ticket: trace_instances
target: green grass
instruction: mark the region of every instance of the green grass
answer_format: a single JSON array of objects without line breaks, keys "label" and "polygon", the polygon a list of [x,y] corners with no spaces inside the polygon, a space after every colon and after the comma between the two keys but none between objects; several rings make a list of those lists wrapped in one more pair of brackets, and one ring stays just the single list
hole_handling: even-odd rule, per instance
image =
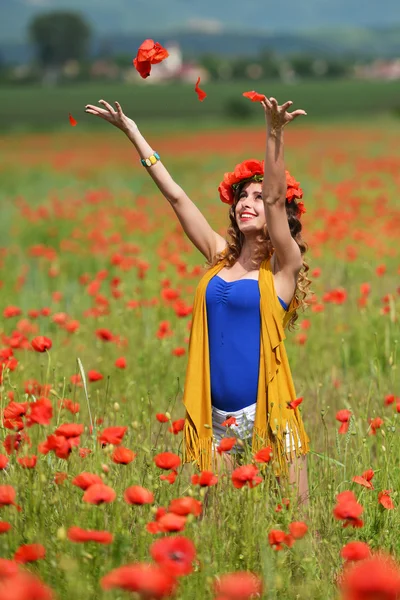
[{"label": "green grass", "polygon": [[260,107],[243,98],[242,92],[255,88],[259,91],[284,101],[291,98],[294,102],[293,109],[302,108],[307,111],[309,120],[323,121],[346,118],[355,119],[367,117],[375,120],[378,115],[392,113],[400,108],[400,83],[396,81],[390,82],[347,80],[339,81],[332,80],[299,82],[291,85],[270,81],[222,83],[207,83],[202,86],[209,96],[201,103],[197,100],[193,85],[178,83],[164,85],[104,83],[65,85],[54,88],[45,88],[40,86],[8,87],[3,86],[0,90],[0,100],[3,107],[0,117],[0,129],[9,131],[40,130],[56,130],[68,124],[68,112],[72,113],[83,127],[92,127],[92,120],[84,112],[85,104],[96,104],[101,97],[112,103],[117,99],[127,114],[141,122],[162,124],[183,121],[188,128],[201,129],[215,126],[216,121],[225,121],[228,126],[233,122],[226,110],[227,102],[240,101],[250,109],[248,120],[252,121],[259,116]]},{"label": "green grass", "polygon": [[[130,598],[123,591],[103,591],[99,580],[114,568],[137,561],[151,562],[149,546],[158,537],[145,530],[157,507],[167,507],[173,498],[192,496],[204,503],[204,492],[190,482],[195,467],[184,466],[173,485],[161,480],[153,455],[166,450],[182,453],[182,433],[175,436],[156,420],[155,413],[170,411],[173,420],[184,417],[182,402],[187,356],[175,357],[172,349],[187,346],[189,316],[180,319],[161,293],[164,279],[190,305],[199,276],[190,272],[205,260],[185,238],[170,206],[162,197],[122,135],[68,128],[54,133],[4,136],[0,146],[1,315],[10,304],[21,308],[21,316],[1,319],[2,349],[12,346],[18,365],[4,375],[0,391],[1,411],[9,403],[11,391],[15,401],[35,401],[24,392],[24,383],[33,379],[51,389],[36,391],[35,398],[47,394],[54,411],[49,424],[24,427],[32,442],[10,456],[8,468],[0,473],[0,485],[14,485],[21,512],[12,507],[1,507],[1,519],[13,525],[11,531],[0,535],[0,557],[11,559],[20,544],[43,543],[47,557],[25,567],[53,588],[60,599],[99,600]],[[229,473],[221,472],[218,483],[209,496],[202,520],[191,514],[182,533],[194,542],[197,553],[193,573],[181,579],[177,599],[213,599],[214,577],[233,571],[250,570],[264,578],[264,600],[337,600],[336,580],[344,565],[339,551],[349,541],[359,540],[399,558],[399,414],[394,403],[385,407],[385,394],[400,396],[399,355],[398,164],[398,121],[383,117],[376,125],[368,116],[363,124],[359,119],[290,129],[284,158],[305,191],[304,236],[311,246],[306,256],[311,271],[321,268],[321,276],[311,275],[313,293],[324,312],[300,312],[301,329],[287,334],[286,344],[297,396],[303,396],[301,412],[311,443],[308,466],[311,501],[306,513],[297,507],[295,494],[280,486],[267,468],[259,487],[234,489]],[[158,120],[152,135],[158,130],[170,171],[218,231],[227,227],[227,207],[219,202],[216,189],[224,171],[253,151],[261,154],[264,137],[252,128],[211,130],[194,144],[190,134]],[[59,424],[69,422],[85,425],[79,445],[92,451],[83,459],[74,447],[68,461],[37,448]],[[83,470],[99,475],[118,495],[113,503],[96,506],[82,502],[83,492],[70,481]],[[123,445],[136,453],[135,461],[125,466],[112,462],[113,447],[101,448],[96,435],[109,426],[128,426]],[[351,489],[364,509],[362,528],[345,527],[332,516],[338,492]],[[278,552],[269,546],[268,535],[272,528],[287,531],[291,521],[306,520],[309,530],[304,538]],[[71,526],[109,531],[115,535],[112,545],[75,544],[65,536]],[[83,388],[73,385],[70,377],[77,373],[77,356],[87,372],[97,369],[105,378],[88,384],[89,402],[95,429],[91,435],[89,411]],[[154,492],[154,506],[130,506],[122,499],[126,488],[139,483]],[[47,355],[29,351],[29,341],[38,334],[50,337],[53,346]],[[349,408],[353,415],[347,435],[338,434],[337,410]],[[375,471],[372,491],[352,482],[352,478],[370,468]],[[378,503],[378,492],[391,489],[395,510],[388,510]],[[80,403],[80,413],[74,416],[58,407],[60,398]],[[79,320],[79,330],[69,334],[53,317]],[[22,469],[16,458],[35,454],[38,458],[35,469]],[[53,107],[52,124],[70,108],[65,97]],[[330,302],[327,293],[342,287],[348,295],[343,304]],[[369,282],[372,288],[364,308],[359,305],[360,285]],[[118,339],[105,343],[95,335],[98,328],[108,328]],[[159,340],[157,332],[162,321],[169,320],[173,335]],[[370,436],[369,418],[382,417],[383,426]],[[35,258],[31,249],[41,243],[53,254]],[[50,308],[50,316],[29,317],[28,310]],[[89,293],[88,284],[98,278],[102,282],[97,294]],[[114,360],[125,355],[128,368],[117,370]],[[56,472],[68,474],[62,486],[53,481]],[[290,508],[276,512],[277,505],[290,496]],[[221,151],[215,141],[237,139]],[[113,293],[112,279],[119,278],[120,297]],[[11,335],[18,330],[23,336],[20,347]],[[387,272],[379,277],[375,267],[385,263]],[[1,443],[13,431],[0,428]],[[96,308],[107,308],[99,316],[87,311]],[[121,265],[115,259],[117,253],[127,261]],[[132,299],[140,304],[135,308],[126,307]],[[139,265],[149,265],[143,277]],[[244,461],[253,461],[248,448]],[[304,345],[298,334],[307,333]],[[194,104],[196,112],[207,106]]]}]

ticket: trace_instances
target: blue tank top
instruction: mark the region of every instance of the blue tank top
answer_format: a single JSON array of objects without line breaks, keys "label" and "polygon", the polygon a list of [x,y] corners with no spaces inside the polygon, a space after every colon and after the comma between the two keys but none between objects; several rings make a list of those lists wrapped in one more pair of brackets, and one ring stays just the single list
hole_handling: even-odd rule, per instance
[{"label": "blue tank top", "polygon": [[[206,292],[206,303],[208,327],[211,391],[212,405],[221,410],[234,412],[255,403],[257,398],[259,370],[261,318],[260,313],[260,294],[257,280],[251,279],[243,279],[228,283],[216,274],[209,282]],[[288,306],[282,299],[277,297],[286,311]]]}]

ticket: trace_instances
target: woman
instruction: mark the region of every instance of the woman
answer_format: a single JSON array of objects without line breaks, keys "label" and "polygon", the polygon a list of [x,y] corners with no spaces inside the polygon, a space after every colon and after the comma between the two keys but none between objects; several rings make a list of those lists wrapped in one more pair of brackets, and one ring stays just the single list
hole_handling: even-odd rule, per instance
[{"label": "woman", "polygon": [[214,231],[197,207],[173,180],[157,155],[140,133],[136,124],[124,114],[119,103],[115,102],[116,109],[103,100],[98,101],[104,108],[87,104],[86,112],[99,116],[121,129],[135,146],[145,167],[164,196],[169,201],[189,239],[206,258],[210,267],[199,283],[195,295],[184,396],[186,411],[184,435],[186,462],[195,461],[202,470],[211,468],[215,455],[215,446],[221,438],[226,417],[235,416],[240,437],[251,434],[252,451],[271,446],[274,471],[277,477],[289,475],[289,483],[296,486],[301,502],[307,501],[308,493],[306,456],[309,442],[298,408],[292,403],[296,398],[284,344],[284,328],[297,320],[296,310],[302,303],[296,295],[297,290],[303,293],[303,302],[309,280],[304,276],[308,269],[302,257],[307,247],[302,240],[300,218],[305,208],[295,200],[303,196],[298,184],[285,170],[283,155],[283,128],[291,121],[306,112],[300,109],[289,114],[290,100],[280,107],[275,99],[265,97],[261,103],[265,112],[267,129],[265,161],[250,160],[236,166],[234,173],[227,173],[219,187],[220,199],[230,205],[230,243]]}]

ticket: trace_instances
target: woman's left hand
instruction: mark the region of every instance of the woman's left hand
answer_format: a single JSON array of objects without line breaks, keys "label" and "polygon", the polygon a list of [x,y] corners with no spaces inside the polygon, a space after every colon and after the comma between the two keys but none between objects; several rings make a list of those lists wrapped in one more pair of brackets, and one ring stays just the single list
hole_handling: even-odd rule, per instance
[{"label": "woman's left hand", "polygon": [[274,97],[268,98],[264,95],[265,100],[261,102],[265,112],[268,129],[271,133],[275,133],[297,117],[301,115],[308,115],[305,111],[301,109],[296,110],[290,113],[288,111],[289,107],[294,103],[291,101],[287,101],[282,105],[278,105],[277,101]]}]

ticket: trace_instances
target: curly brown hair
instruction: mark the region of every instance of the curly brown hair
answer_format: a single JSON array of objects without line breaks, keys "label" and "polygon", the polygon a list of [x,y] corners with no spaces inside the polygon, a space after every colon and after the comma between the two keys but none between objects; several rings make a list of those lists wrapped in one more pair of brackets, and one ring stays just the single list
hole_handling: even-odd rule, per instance
[{"label": "curly brown hair", "polygon": [[[248,181],[241,182],[235,190],[233,203],[230,207],[229,214],[230,224],[227,231],[227,236],[231,237],[227,240],[228,248],[220,252],[213,256],[212,260],[207,261],[206,265],[210,268],[214,266],[224,258],[226,259],[226,266],[232,267],[239,257],[242,249],[245,237],[238,227],[235,215],[235,208],[240,197],[241,192],[245,185],[250,182]],[[310,266],[303,260],[303,264],[298,277],[294,296],[300,304],[296,310],[294,310],[288,323],[288,327],[289,331],[296,329],[295,324],[298,318],[297,310],[301,308],[303,312],[308,306],[307,301],[311,292],[308,288],[311,284],[311,280],[306,276]],[[290,203],[286,200],[286,210],[291,234],[300,248],[302,257],[308,249],[307,243],[301,237],[302,225],[298,217],[297,203],[293,199]],[[274,251],[274,249],[267,230],[267,225],[265,224],[262,231],[256,238],[257,246],[257,251],[252,260],[255,269],[259,268],[262,261],[271,257]]]}]

